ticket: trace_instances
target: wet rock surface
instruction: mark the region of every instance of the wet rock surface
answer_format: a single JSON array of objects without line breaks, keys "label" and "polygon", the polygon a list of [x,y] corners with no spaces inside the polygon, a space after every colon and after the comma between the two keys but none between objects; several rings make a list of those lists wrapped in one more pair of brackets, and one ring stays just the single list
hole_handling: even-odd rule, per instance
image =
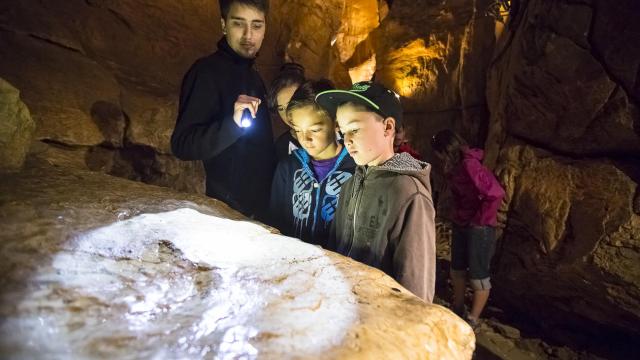
[{"label": "wet rock surface", "polygon": [[3,287],[0,296],[0,352],[12,358],[69,357],[116,357],[120,358],[217,356],[256,358],[470,358],[474,348],[474,332],[460,319],[441,306],[425,304],[382,273],[338,255],[274,233],[259,224],[249,222],[221,202],[68,167],[54,166],[36,159],[29,162],[25,171],[0,178],[0,217],[3,221],[0,236],[0,270]]}]

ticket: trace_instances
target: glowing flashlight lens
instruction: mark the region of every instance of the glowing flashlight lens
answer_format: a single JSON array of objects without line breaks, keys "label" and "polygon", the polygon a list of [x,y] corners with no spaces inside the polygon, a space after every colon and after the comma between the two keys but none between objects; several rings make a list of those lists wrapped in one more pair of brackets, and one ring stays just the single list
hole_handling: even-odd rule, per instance
[{"label": "glowing flashlight lens", "polygon": [[244,109],[241,120],[241,127],[246,128],[251,126],[252,124],[252,117],[249,109]]}]

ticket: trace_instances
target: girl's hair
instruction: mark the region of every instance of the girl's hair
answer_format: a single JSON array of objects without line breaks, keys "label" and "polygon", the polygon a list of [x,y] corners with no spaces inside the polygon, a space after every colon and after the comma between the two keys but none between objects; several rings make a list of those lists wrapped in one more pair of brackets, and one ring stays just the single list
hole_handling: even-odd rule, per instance
[{"label": "girl's hair", "polygon": [[433,136],[431,140],[431,146],[434,151],[442,155],[445,171],[449,170],[459,163],[463,157],[463,150],[469,147],[468,146],[465,140],[457,134],[451,130],[445,129]]},{"label": "girl's hair", "polygon": [[294,85],[299,86],[305,82],[305,71],[302,65],[295,63],[285,63],[280,68],[279,73],[275,79],[271,82],[267,98],[268,105],[271,110],[275,112],[278,106],[277,101],[277,96],[280,91],[285,88]]},{"label": "girl's hair", "polygon": [[308,106],[312,106],[316,111],[321,113],[333,121],[334,119],[334,114],[330,114],[316,103],[315,99],[318,94],[324,91],[332,90],[335,88],[332,82],[326,79],[323,79],[315,81],[308,81],[302,84],[294,93],[287,108],[287,116],[289,116],[293,110]]}]

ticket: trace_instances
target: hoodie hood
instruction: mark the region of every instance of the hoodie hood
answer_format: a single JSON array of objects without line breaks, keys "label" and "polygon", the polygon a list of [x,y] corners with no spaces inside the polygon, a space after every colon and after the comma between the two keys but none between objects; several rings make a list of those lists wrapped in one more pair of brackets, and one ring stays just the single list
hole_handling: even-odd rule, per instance
[{"label": "hoodie hood", "polygon": [[353,195],[357,194],[362,184],[360,180],[364,179],[367,174],[371,177],[381,176],[385,172],[391,172],[410,176],[416,179],[425,186],[429,193],[431,192],[431,187],[429,178],[431,167],[429,163],[417,160],[408,154],[406,153],[396,153],[393,157],[382,164],[378,166],[357,166],[354,176],[355,178]]},{"label": "hoodie hood", "polygon": [[379,166],[372,168],[377,170],[388,171],[411,176],[417,179],[429,189],[430,189],[429,176],[431,168],[430,164],[423,161],[417,160],[407,153],[399,153]]}]

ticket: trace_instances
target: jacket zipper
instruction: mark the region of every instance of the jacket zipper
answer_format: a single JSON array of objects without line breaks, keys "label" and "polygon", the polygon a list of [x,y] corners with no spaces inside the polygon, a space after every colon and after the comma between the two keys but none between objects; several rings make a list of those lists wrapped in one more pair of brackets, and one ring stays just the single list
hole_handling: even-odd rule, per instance
[{"label": "jacket zipper", "polygon": [[368,168],[365,168],[363,177],[359,188],[359,192],[356,196],[356,202],[354,211],[352,233],[351,239],[349,247],[347,254],[347,256],[350,256],[353,246],[355,238],[356,232],[356,227],[358,211],[359,204],[364,188],[364,182],[367,174]]}]

